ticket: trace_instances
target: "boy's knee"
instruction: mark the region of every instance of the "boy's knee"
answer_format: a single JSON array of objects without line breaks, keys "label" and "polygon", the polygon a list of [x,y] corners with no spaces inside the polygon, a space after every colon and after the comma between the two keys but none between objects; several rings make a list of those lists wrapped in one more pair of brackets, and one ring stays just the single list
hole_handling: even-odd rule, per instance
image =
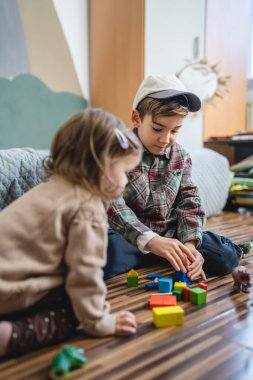
[{"label": "boy's knee", "polygon": [[238,266],[240,258],[237,253],[233,248],[233,250],[231,249],[226,252],[221,256],[218,264],[219,264],[218,274],[220,275],[224,275],[230,273],[234,267]]},{"label": "boy's knee", "polygon": [[203,255],[205,262],[203,267],[206,272],[211,275],[224,275],[230,273],[235,266],[238,266],[240,260],[241,254],[241,249],[230,240],[226,238],[209,232],[207,237],[205,246],[203,248]]},{"label": "boy's knee", "polygon": [[205,261],[203,267],[204,271],[210,275],[224,275],[230,273],[234,267],[238,266],[240,258],[234,251],[230,251],[232,252],[227,252],[222,255],[214,255],[213,254],[212,259],[205,259]]}]

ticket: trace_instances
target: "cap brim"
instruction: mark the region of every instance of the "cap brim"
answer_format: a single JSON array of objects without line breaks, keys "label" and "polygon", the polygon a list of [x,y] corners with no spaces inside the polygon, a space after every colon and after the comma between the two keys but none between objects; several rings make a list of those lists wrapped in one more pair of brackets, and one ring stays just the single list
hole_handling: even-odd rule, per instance
[{"label": "cap brim", "polygon": [[148,94],[147,97],[150,97],[156,99],[169,99],[177,97],[182,95],[186,97],[188,102],[188,107],[190,112],[197,112],[201,107],[201,102],[198,96],[192,93],[188,92],[181,91],[175,90],[163,90],[161,91],[160,91]]}]

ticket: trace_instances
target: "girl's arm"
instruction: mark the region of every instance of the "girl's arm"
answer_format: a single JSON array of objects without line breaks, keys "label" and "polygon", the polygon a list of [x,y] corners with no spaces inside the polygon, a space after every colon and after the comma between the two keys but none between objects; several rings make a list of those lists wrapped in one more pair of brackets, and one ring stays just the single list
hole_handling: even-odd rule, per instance
[{"label": "girl's arm", "polygon": [[106,286],[103,279],[103,267],[106,261],[107,231],[107,223],[104,215],[97,210],[97,212],[85,210],[82,210],[77,213],[70,226],[68,233],[68,241],[65,253],[65,263],[67,267],[66,284],[66,289],[71,300],[74,312],[85,331],[94,335],[101,336],[114,334],[116,326],[116,316],[109,313],[110,308],[106,300]]}]

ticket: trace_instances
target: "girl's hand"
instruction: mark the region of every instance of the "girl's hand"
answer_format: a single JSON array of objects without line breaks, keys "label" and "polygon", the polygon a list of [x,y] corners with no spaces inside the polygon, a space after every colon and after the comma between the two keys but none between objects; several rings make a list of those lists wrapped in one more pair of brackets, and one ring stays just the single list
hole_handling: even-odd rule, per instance
[{"label": "girl's hand", "polygon": [[173,267],[177,271],[183,271],[185,274],[187,271],[187,258],[192,264],[195,260],[195,256],[188,247],[176,239],[163,237],[159,236],[156,236],[147,243],[145,247],[147,249],[158,256],[162,257],[168,260]]},{"label": "girl's hand", "polygon": [[186,242],[185,245],[186,247],[190,249],[191,253],[194,255],[195,259],[195,261],[191,263],[190,264],[188,268],[188,276],[192,281],[200,276],[201,276],[202,280],[206,281],[206,277],[202,267],[203,267],[204,261],[204,259],[200,252],[195,248],[195,244],[190,242]]},{"label": "girl's hand", "polygon": [[123,336],[123,335],[127,336],[128,335],[132,335],[136,333],[137,329],[137,324],[135,315],[133,313],[126,311],[122,311],[116,314],[116,335]]}]

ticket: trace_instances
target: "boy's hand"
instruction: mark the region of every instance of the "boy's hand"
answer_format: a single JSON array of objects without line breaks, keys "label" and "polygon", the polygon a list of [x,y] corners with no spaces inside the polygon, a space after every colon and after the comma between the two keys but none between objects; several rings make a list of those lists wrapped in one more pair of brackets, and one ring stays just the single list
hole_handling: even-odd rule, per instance
[{"label": "boy's hand", "polygon": [[176,239],[158,236],[156,236],[147,243],[145,247],[146,248],[153,253],[168,260],[173,267],[177,271],[182,270],[185,274],[187,271],[187,262],[186,257],[192,264],[196,260],[195,256],[188,247]]},{"label": "boy's hand", "polygon": [[121,335],[119,336],[126,335],[132,335],[136,333],[137,329],[137,324],[135,315],[133,313],[126,311],[122,311],[116,314],[116,335]]},{"label": "boy's hand", "polygon": [[190,264],[188,268],[188,276],[192,281],[200,276],[201,276],[202,280],[206,281],[206,277],[202,267],[203,267],[204,259],[200,252],[195,248],[195,244],[196,243],[188,241],[190,242],[186,242],[185,245],[191,252],[194,256],[195,257],[195,261]]}]

